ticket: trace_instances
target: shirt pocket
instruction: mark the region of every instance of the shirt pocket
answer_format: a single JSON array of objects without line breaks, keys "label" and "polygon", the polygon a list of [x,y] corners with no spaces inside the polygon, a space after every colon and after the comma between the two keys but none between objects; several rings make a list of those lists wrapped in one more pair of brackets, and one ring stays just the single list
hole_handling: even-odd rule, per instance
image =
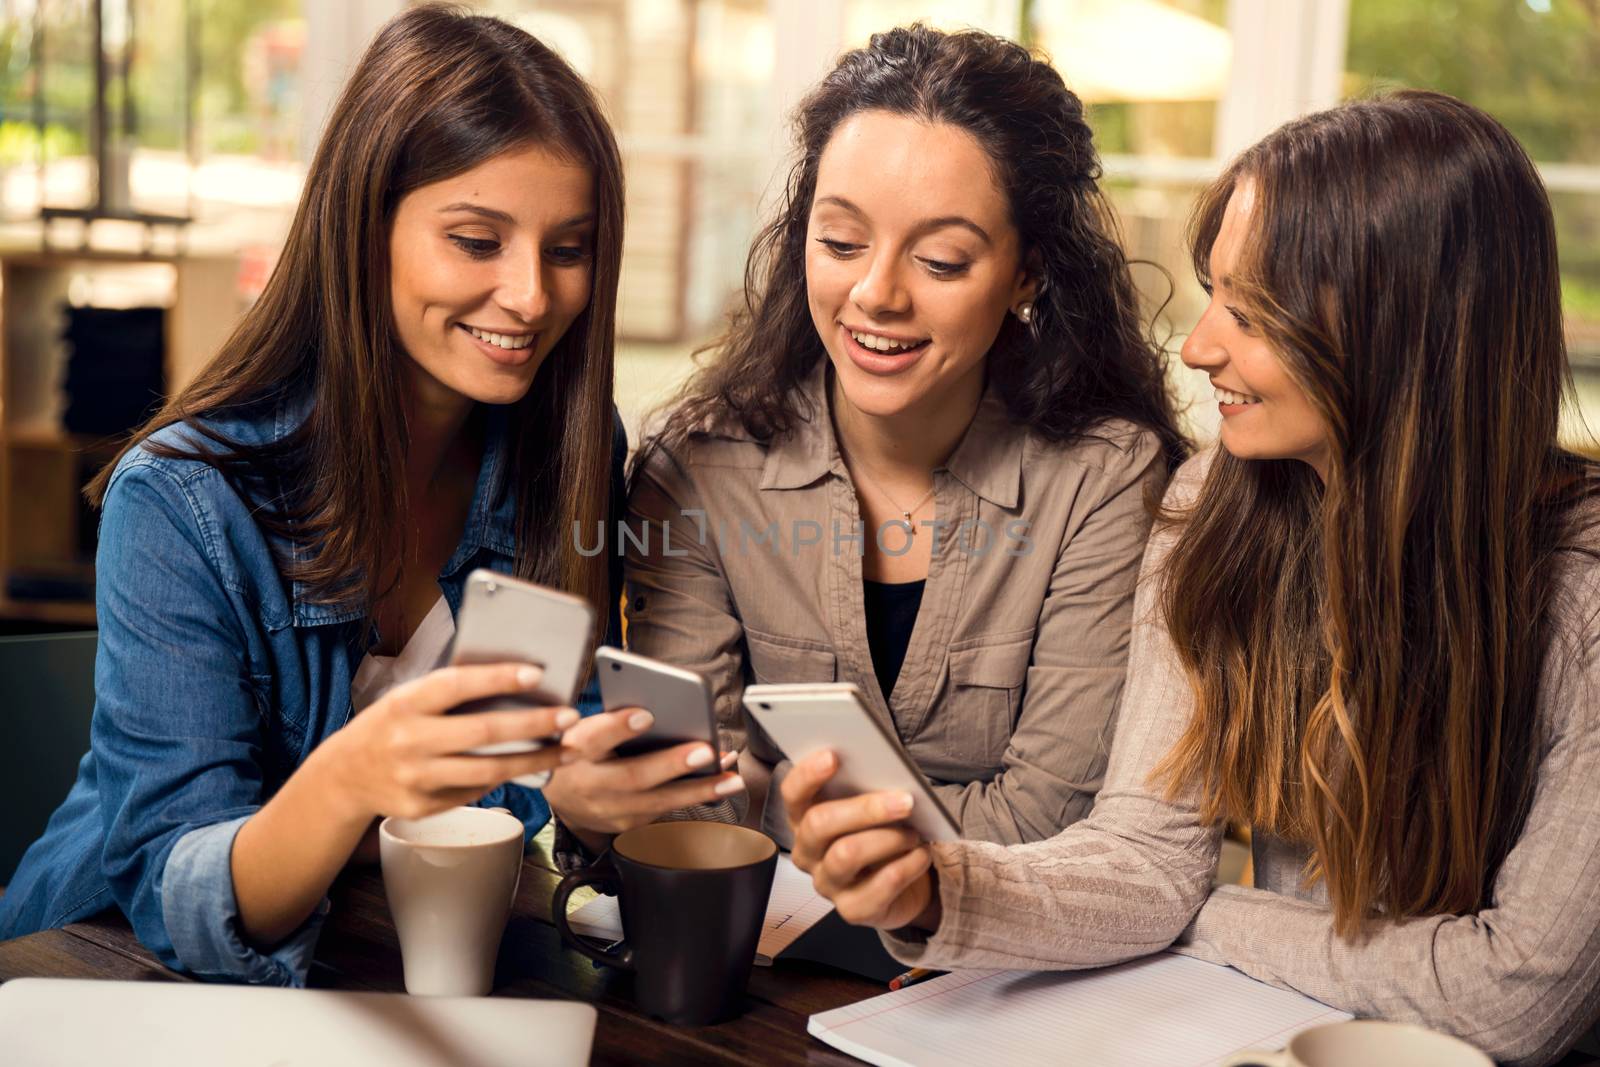
[{"label": "shirt pocket", "polygon": [[[831,645],[806,639],[771,635],[746,629],[745,636],[751,674],[756,682],[764,684],[827,683],[837,680],[837,660]],[[782,752],[753,719],[745,715],[750,748],[753,754],[770,764],[776,764],[784,759]]]},{"label": "shirt pocket", "polygon": [[946,735],[953,747],[952,756],[978,770],[978,777],[987,778],[998,772],[1016,724],[1031,658],[1033,634],[1029,633],[984,639],[982,644],[949,649],[950,700],[945,712]]},{"label": "shirt pocket", "polygon": [[805,639],[770,635],[746,629],[745,634],[752,675],[756,681],[766,684],[809,683],[830,683],[836,679],[836,657],[831,645]]}]

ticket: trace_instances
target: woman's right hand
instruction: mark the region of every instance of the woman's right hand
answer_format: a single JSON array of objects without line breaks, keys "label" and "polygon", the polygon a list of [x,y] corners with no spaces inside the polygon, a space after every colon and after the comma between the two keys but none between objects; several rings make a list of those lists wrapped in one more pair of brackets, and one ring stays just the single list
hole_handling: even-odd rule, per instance
[{"label": "woman's right hand", "polygon": [[468,755],[469,750],[498,742],[547,739],[580,720],[575,709],[554,707],[446,715],[454,707],[481,698],[529,691],[538,685],[543,673],[538,667],[516,664],[443,667],[391,690],[323,742],[306,761],[319,764],[337,814],[353,822],[383,816],[419,818],[471,803],[510,779],[554,769],[574,753],[556,743],[532,752],[498,755]]},{"label": "woman's right hand", "polygon": [[684,778],[688,772],[708,766],[716,757],[710,745],[700,742],[689,742],[633,757],[615,757],[614,749],[648,730],[654,719],[646,709],[626,708],[589,716],[568,731],[562,740],[580,756],[560,769],[542,791],[554,814],[592,852],[603,852],[614,834],[654,821],[666,813],[690,806],[715,803],[744,791],[745,785],[739,774],[729,772],[737,753],[725,754],[720,774]]}]

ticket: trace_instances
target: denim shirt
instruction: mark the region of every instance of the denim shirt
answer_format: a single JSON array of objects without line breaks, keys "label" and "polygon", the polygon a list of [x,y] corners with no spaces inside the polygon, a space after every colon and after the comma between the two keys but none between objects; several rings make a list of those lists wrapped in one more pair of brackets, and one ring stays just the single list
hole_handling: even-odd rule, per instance
[{"label": "denim shirt", "polygon": [[[273,552],[285,550],[253,520],[253,505],[206,462],[157,457],[141,446],[120,461],[105,498],[97,558],[98,645],[91,741],[72,790],[22,860],[0,904],[0,940],[80,921],[115,904],[126,914],[141,942],[170,967],[202,978],[303,987],[328,900],[285,940],[265,952],[248,945],[242,932],[230,870],[234,835],[322,741],[349,721],[352,676],[377,637],[374,625],[361,610],[311,602],[306,588],[281,576]],[[486,449],[462,539],[437,580],[453,615],[459,609],[465,576],[479,566],[507,573],[513,568],[515,499],[504,485],[507,409],[490,408]],[[212,423],[242,445],[281,439],[299,425],[310,407],[305,397],[253,417]],[[533,834],[549,820],[549,808],[540,792],[506,783],[477,802],[511,809]],[[611,515],[620,516],[626,434],[615,417]],[[153,435],[153,441],[182,444],[186,431],[180,424]],[[599,709],[593,684],[578,703],[586,714]],[[617,605],[612,603],[607,640],[620,640]],[[620,592],[619,558],[613,552],[611,588]]]}]

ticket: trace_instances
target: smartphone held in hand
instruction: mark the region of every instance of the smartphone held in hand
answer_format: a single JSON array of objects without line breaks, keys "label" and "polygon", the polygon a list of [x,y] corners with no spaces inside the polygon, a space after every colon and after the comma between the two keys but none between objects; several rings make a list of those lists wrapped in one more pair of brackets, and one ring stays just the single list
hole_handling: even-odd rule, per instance
[{"label": "smartphone held in hand", "polygon": [[[650,711],[655,721],[647,732],[618,746],[614,753],[620,757],[636,756],[687,742],[706,742],[719,757],[720,752],[710,685],[701,674],[613,648],[600,648],[594,656],[603,706],[608,711],[631,706]],[[720,758],[687,773],[691,776],[711,776],[721,773]]]},{"label": "smartphone held in hand", "polygon": [[[456,708],[452,714],[571,705],[586,674],[595,615],[590,603],[578,597],[481,568],[468,575],[447,664],[452,666],[512,662],[532,664],[543,668],[543,677],[536,690],[476,700]],[[477,756],[533,751],[559,738],[553,737],[542,741],[507,741],[470,751]]]},{"label": "smartphone held in hand", "polygon": [[753,685],[745,689],[743,699],[746,710],[793,763],[824,749],[834,752],[839,762],[835,775],[820,789],[823,800],[834,800],[876,791],[903,791],[913,796],[913,809],[904,822],[929,841],[954,841],[960,838],[960,825],[930,789],[929,784],[893,735],[867,709],[858,689],[850,683]]}]

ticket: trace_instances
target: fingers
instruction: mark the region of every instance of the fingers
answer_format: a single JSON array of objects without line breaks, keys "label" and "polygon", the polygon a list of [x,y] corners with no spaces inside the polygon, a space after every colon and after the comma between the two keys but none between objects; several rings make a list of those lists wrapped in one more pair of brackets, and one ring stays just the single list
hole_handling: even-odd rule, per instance
[{"label": "fingers", "polygon": [[[642,755],[618,758],[613,755],[617,746],[646,732],[655,720],[649,711],[637,708],[626,708],[588,717],[563,735],[563,745],[579,752],[584,759],[594,764],[591,782],[598,788],[621,791],[639,791],[648,790],[710,764],[717,756],[711,746],[698,742],[688,742]],[[725,759],[723,769],[730,765]]]},{"label": "fingers", "polygon": [[537,687],[544,675],[540,667],[524,664],[505,663],[440,668],[410,682],[397,687],[385,698],[395,709],[408,714],[441,714],[470,701],[492,696],[530,691]]},{"label": "fingers", "polygon": [[[802,855],[813,865],[824,855],[838,838],[902,819],[910,813],[912,806],[911,794],[901,792],[875,792],[842,799],[812,804],[801,816],[790,810],[789,815],[794,831],[794,855],[798,866]],[[801,868],[810,871],[812,866],[808,865]]]},{"label": "fingers", "polygon": [[909,923],[923,907],[925,894],[909,893],[926,874],[932,863],[931,849],[921,847],[885,864],[860,883],[838,891],[832,898],[841,918],[850,923],[887,929],[896,929]]},{"label": "fingers", "polygon": [[832,751],[821,751],[813,754],[793,765],[783,782],[780,791],[792,822],[798,823],[815,800],[817,793],[837,770],[837,757]]},{"label": "fingers", "polygon": [[609,759],[617,746],[647,731],[654,721],[650,712],[639,708],[624,708],[589,716],[574,727],[563,738],[563,744],[582,753],[584,758],[593,761]]},{"label": "fingers", "polygon": [[564,752],[559,746],[552,746],[532,753],[497,756],[453,755],[428,761],[417,782],[418,789],[433,792],[449,789],[478,789],[478,795],[514,778],[555,769],[562,763]]},{"label": "fingers", "polygon": [[864,872],[897,858],[922,846],[923,840],[917,832],[905,827],[881,827],[847,835],[836,840],[824,855],[817,873],[833,887],[849,886],[861,879]]},{"label": "fingers", "polygon": [[522,711],[502,711],[480,712],[440,718],[416,723],[417,734],[425,736],[425,751],[429,754],[454,755],[489,745],[512,741],[544,741],[571,728],[580,721],[579,712],[570,708],[539,708]]},{"label": "fingers", "polygon": [[668,784],[638,795],[643,799],[648,798],[649,807],[648,814],[657,815],[691,806],[714,803],[744,791],[745,784],[741,776],[734,774],[721,774],[712,779],[702,778]]}]

